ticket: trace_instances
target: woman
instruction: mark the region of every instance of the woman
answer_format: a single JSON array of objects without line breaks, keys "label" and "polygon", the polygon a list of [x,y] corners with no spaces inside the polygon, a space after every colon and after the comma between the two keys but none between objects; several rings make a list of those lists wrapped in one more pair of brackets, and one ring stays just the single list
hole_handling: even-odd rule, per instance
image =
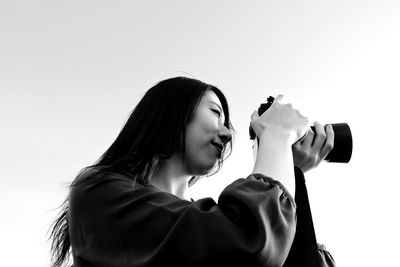
[{"label": "woman", "polygon": [[272,105],[261,117],[253,112],[251,125],[260,140],[253,172],[246,178],[238,179],[224,189],[216,204],[211,197],[190,202],[185,194],[189,186],[195,183],[199,177],[218,171],[232,147],[232,128],[227,101],[219,89],[195,79],[177,77],[162,81],[149,90],[135,108],[115,141],[94,165],[84,168],[72,183],[60,217],[55,221],[52,231],[53,266],[60,266],[67,262],[71,250],[75,267],[95,266],[282,266],[286,260],[294,238],[296,229],[295,174],[302,177],[302,170],[294,172],[293,149],[298,155],[294,161],[305,170],[315,167],[332,149],[333,133],[331,127],[316,126],[316,138],[309,134],[302,138],[307,131],[307,119],[289,105],[281,104],[282,96],[278,96]]}]

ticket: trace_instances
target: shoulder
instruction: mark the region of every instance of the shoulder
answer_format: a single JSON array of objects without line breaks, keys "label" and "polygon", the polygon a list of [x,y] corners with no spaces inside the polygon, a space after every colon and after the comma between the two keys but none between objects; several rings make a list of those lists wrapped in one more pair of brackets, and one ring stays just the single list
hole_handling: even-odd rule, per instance
[{"label": "shoulder", "polygon": [[[77,184],[71,188],[69,196],[70,220],[76,223],[82,222],[91,227],[99,227],[102,229],[112,229],[114,225],[118,225],[119,229],[125,229],[129,226],[140,225],[153,220],[155,216],[163,218],[165,224],[172,224],[179,216],[192,202],[183,200],[174,195],[159,190],[153,187],[145,186],[139,183],[133,181],[127,176],[115,173],[102,173],[86,174],[80,178],[86,181]],[[100,226],[98,222],[102,222]]]},{"label": "shoulder", "polygon": [[134,178],[120,173],[97,167],[92,168],[88,168],[81,171],[77,176],[71,185],[71,191],[76,190],[82,189],[89,190],[94,190],[100,187],[108,186],[113,185],[121,185],[133,187],[134,186],[138,188],[144,188],[145,186],[140,183],[135,182]]},{"label": "shoulder", "polygon": [[90,202],[94,202],[98,203],[106,201],[119,195],[123,192],[128,192],[131,194],[135,191],[146,188],[142,185],[134,182],[129,176],[96,168],[91,168],[83,171],[78,175],[71,185],[69,193],[69,200],[71,205],[78,204],[84,204]]},{"label": "shoulder", "polygon": [[177,196],[164,192],[152,186],[148,186],[134,180],[134,178],[120,173],[93,168],[81,173],[75,180],[70,189],[69,200],[71,204],[79,205],[79,203],[86,205],[89,203],[105,204],[109,204],[113,205],[125,203],[157,203],[161,202],[168,203],[180,200]]}]

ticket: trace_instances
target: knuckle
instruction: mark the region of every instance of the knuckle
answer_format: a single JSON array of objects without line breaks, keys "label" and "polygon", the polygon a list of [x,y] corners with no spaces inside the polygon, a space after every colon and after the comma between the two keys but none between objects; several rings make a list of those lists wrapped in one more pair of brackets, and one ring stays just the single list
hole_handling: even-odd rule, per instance
[{"label": "knuckle", "polygon": [[253,129],[257,128],[258,124],[258,122],[254,119],[255,120],[251,120],[250,125],[252,129],[253,127]]},{"label": "knuckle", "polygon": [[298,146],[294,146],[294,152],[299,156],[304,159],[307,159],[309,156],[308,150],[307,152],[302,146],[301,148],[301,145]]},{"label": "knuckle", "polygon": [[313,165],[318,165],[318,164],[320,161],[320,159],[318,155],[315,155],[313,158],[312,163],[313,161]]},{"label": "knuckle", "polygon": [[300,150],[300,154],[305,158],[309,158],[310,154],[309,156],[309,151],[302,149],[304,150]]},{"label": "knuckle", "polygon": [[293,109],[292,104],[289,103],[284,105],[285,107],[285,108],[289,109]]}]

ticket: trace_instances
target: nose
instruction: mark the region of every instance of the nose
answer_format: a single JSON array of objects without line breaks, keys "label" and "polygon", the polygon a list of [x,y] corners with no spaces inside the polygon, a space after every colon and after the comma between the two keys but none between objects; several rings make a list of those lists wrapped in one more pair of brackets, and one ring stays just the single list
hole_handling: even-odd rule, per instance
[{"label": "nose", "polygon": [[225,126],[223,126],[218,135],[221,141],[224,145],[231,141],[232,139],[232,135],[229,129]]}]

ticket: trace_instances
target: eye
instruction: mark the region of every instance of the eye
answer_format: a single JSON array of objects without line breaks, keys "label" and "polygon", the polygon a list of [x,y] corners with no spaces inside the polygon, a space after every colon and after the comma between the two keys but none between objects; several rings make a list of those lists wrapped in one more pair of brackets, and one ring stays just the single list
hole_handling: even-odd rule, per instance
[{"label": "eye", "polygon": [[211,109],[212,111],[218,115],[219,118],[221,116],[221,112],[220,111],[215,109]]}]

